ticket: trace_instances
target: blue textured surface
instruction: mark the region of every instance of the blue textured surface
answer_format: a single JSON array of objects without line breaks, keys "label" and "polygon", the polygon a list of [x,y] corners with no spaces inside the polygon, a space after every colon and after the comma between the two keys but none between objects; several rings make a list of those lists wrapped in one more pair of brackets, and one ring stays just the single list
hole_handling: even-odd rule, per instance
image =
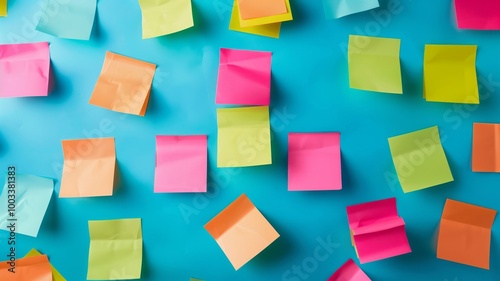
[{"label": "blue textured surface", "polygon": [[[345,209],[347,205],[396,196],[400,215],[405,219],[413,253],[363,265],[363,270],[374,280],[422,280],[451,281],[500,279],[500,223],[494,223],[491,250],[491,270],[488,271],[437,259],[433,248],[435,233],[446,197],[496,209],[500,195],[498,174],[471,173],[472,122],[500,122],[499,107],[500,76],[499,33],[494,31],[457,31],[451,1],[418,0],[382,1],[380,9],[350,16],[336,20],[326,21],[321,0],[291,0],[294,21],[283,24],[280,40],[227,31],[231,0],[193,0],[195,27],[177,34],[155,39],[141,40],[141,12],[136,0],[100,0],[91,41],[62,40],[34,31],[31,22],[41,8],[36,0],[9,1],[9,17],[0,19],[0,43],[49,41],[56,88],[45,98],[0,99],[0,168],[6,170],[9,164],[17,165],[17,172],[55,178],[58,193],[61,174],[62,155],[61,140],[102,136],[115,136],[119,174],[119,187],[113,197],[73,199],[58,199],[54,196],[37,239],[18,235],[18,256],[23,255],[33,247],[49,255],[52,262],[68,280],[85,280],[86,275],[89,239],[87,221],[91,219],[143,218],[144,255],[143,280],[188,280],[192,276],[210,281],[229,280],[325,280],[348,258],[357,258],[350,242]],[[219,47],[272,51],[272,123],[273,165],[238,169],[216,169],[216,117],[214,105]],[[422,63],[425,43],[455,44],[478,44],[477,67],[482,99],[480,106],[425,102],[422,96]],[[327,192],[287,192],[287,132],[341,131],[344,190]],[[210,194],[153,194],[155,134],[209,134]],[[452,183],[407,194],[402,193],[399,183],[385,179],[387,175],[395,175],[386,138],[434,125],[439,126],[445,151],[455,179]],[[246,193],[282,236],[276,242],[236,273],[216,243],[202,226],[242,193]],[[90,105],[88,101],[101,68],[106,50],[155,63],[158,67],[146,117],[127,116]],[[404,95],[396,95],[349,90],[345,49],[349,33],[400,38]],[[336,247],[329,253],[319,249],[321,241],[330,240]],[[5,257],[7,232],[1,231],[0,256]],[[387,17],[388,5],[398,5],[396,12]],[[102,122],[112,122],[111,128],[99,128]],[[301,274],[292,273],[294,266],[302,266]],[[190,216],[180,212],[189,209]]]}]

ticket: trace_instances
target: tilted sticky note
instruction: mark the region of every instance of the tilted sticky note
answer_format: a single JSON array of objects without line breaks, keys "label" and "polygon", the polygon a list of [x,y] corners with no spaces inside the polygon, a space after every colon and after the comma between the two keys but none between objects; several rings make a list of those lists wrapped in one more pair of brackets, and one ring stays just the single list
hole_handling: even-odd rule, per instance
[{"label": "tilted sticky note", "polygon": [[139,0],[142,13],[142,39],[157,37],[181,31],[194,26],[191,0]]},{"label": "tilted sticky note", "polygon": [[50,59],[49,46],[46,41],[41,43],[34,43],[14,44],[0,45],[0,97],[19,97],[42,96],[47,96],[49,91],[50,65]]},{"label": "tilted sticky note", "polygon": [[478,123],[474,123],[473,128],[472,160],[472,171],[477,172],[500,172],[500,124]]},{"label": "tilted sticky note", "polygon": [[279,38],[281,24],[280,22],[254,26],[242,27],[240,23],[239,13],[239,9],[238,0],[234,0],[229,26],[229,30],[258,35],[275,38]]},{"label": "tilted sticky note", "polygon": [[13,260],[15,261],[14,265],[10,264],[11,260],[7,261],[0,262],[0,280],[17,281],[26,281],[30,280],[43,281],[53,281],[53,278],[50,264],[47,255],[41,255],[39,256],[35,256],[22,258]]},{"label": "tilted sticky note", "polygon": [[339,190],[342,188],[341,167],[340,138],[340,133],[334,132],[332,133],[289,133],[288,138],[288,191],[295,191],[330,190]]},{"label": "tilted sticky note", "polygon": [[399,94],[403,94],[400,61],[400,39],[382,38],[365,36],[349,35],[348,56],[349,80],[351,88],[370,91]]},{"label": "tilted sticky note", "polygon": [[203,281],[205,280],[194,278],[190,278],[190,281]]},{"label": "tilted sticky note", "polygon": [[237,270],[266,248],[280,236],[257,208],[253,204],[245,194],[243,194],[205,225],[205,228],[216,241],[232,264],[235,269]]},{"label": "tilted sticky note", "polygon": [[114,138],[95,138],[91,139],[67,140],[62,141],[64,161],[59,198],[72,197],[112,196],[113,192],[116,159]]},{"label": "tilted sticky note", "polygon": [[110,52],[106,52],[105,60],[99,77],[89,102],[91,104],[112,110],[118,112],[143,116],[145,115],[150,95],[151,87],[156,68],[155,64],[150,63],[138,60]]},{"label": "tilted sticky note", "polygon": [[[52,278],[53,278],[52,281],[66,281],[66,280],[54,266],[50,265],[51,266]],[[41,256],[42,254],[35,249],[31,249],[24,257],[26,258],[28,257]]]},{"label": "tilted sticky note", "polygon": [[89,226],[90,242],[88,264],[87,280],[122,280],[137,279],[141,278],[142,264],[142,252],[143,244],[141,223],[141,219],[119,219],[117,220],[107,220],[89,221]]},{"label": "tilted sticky note", "polygon": [[0,17],[8,16],[7,15],[7,0],[0,0]]},{"label": "tilted sticky note", "polygon": [[[244,10],[242,6],[241,6],[243,1],[251,6],[253,1],[241,0],[237,0],[240,8],[239,19],[241,27],[245,27],[261,25],[281,22],[293,20],[293,18],[290,4],[290,0],[284,0],[286,8],[286,12],[281,14],[273,15],[269,16],[246,19],[242,17],[242,10]],[[266,0],[256,0],[260,3]],[[265,3],[270,2],[269,0]],[[275,0],[270,1],[274,2]]]},{"label": "tilted sticky note", "polygon": [[45,2],[44,10],[36,27],[36,30],[61,38],[85,40],[89,40],[93,26],[96,9],[96,0],[74,1],[67,1],[49,0]]},{"label": "tilted sticky note", "polygon": [[500,9],[500,2],[496,0],[455,0],[454,3],[458,28],[463,29],[488,30],[500,30],[500,15],[498,12]]},{"label": "tilted sticky note", "polygon": [[390,198],[382,200],[359,204],[347,207],[347,213],[349,226],[353,236],[354,245],[361,263],[365,263],[388,258],[404,254],[411,252],[405,229],[405,224],[402,218],[397,215],[396,198]]},{"label": "tilted sticky note", "polygon": [[440,139],[438,127],[434,126],[429,128],[389,138],[388,140],[393,161],[400,183],[404,192],[410,192],[453,181],[453,177]]},{"label": "tilted sticky note", "polygon": [[352,259],[350,259],[344,263],[327,281],[371,281],[371,280]]},{"label": "tilted sticky note", "polygon": [[[53,180],[41,177],[30,175],[23,175],[19,174],[14,177],[10,177],[6,176],[6,182],[0,197],[0,229],[30,236],[35,237],[37,236],[47,209],[49,205],[54,189],[54,185]],[[10,200],[14,194],[14,203],[8,204]],[[9,182],[15,182],[11,188],[9,188]],[[8,206],[14,204],[14,209]],[[10,227],[13,225],[12,230]]]},{"label": "tilted sticky note", "polygon": [[490,252],[491,230],[496,214],[496,210],[486,208],[449,199],[447,199],[444,208],[439,228],[437,247],[437,258],[451,261],[485,269],[489,269]]},{"label": "tilted sticky note", "polygon": [[269,107],[265,106],[259,106],[257,107],[227,108],[217,108],[218,135],[217,146],[217,167],[240,167],[272,164],[269,111]]},{"label": "tilted sticky note", "polygon": [[323,0],[323,3],[326,17],[329,19],[335,19],[343,17],[349,15],[369,10],[379,7],[379,0]]},{"label": "tilted sticky note", "polygon": [[255,105],[270,105],[271,73],[271,60],[272,52],[239,50],[220,48],[220,58],[219,69],[216,93],[216,104]]},{"label": "tilted sticky note", "polygon": [[266,17],[278,15],[287,13],[287,9],[286,5],[285,0],[254,0],[250,1],[246,0],[237,0],[240,8],[240,12],[241,18],[245,20],[250,19]]},{"label": "tilted sticky note", "polygon": [[479,104],[479,97],[475,63],[476,57],[477,46],[473,45],[425,45],[424,62],[424,92],[423,96],[427,101],[472,104]]},{"label": "tilted sticky note", "polygon": [[199,136],[156,136],[156,160],[154,186],[154,192],[207,192],[207,135],[201,135]]}]

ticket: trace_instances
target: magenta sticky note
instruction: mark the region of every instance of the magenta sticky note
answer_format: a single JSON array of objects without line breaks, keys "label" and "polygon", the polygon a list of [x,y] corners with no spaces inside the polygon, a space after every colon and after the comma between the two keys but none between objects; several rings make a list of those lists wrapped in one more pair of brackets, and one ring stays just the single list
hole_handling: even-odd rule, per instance
[{"label": "magenta sticky note", "polygon": [[408,253],[412,252],[406,234],[404,220],[397,215],[396,198],[387,199],[370,202],[347,207],[347,213],[349,226],[352,233],[353,241],[356,248],[360,263],[370,262]]},{"label": "magenta sticky note", "polygon": [[0,97],[20,97],[43,96],[47,96],[49,89],[50,59],[49,45],[47,42],[37,43],[13,44],[0,45]]},{"label": "magenta sticky note", "polygon": [[154,193],[171,192],[207,192],[207,135],[197,135],[195,136],[156,136],[156,161],[154,185]]},{"label": "magenta sticky note", "polygon": [[500,30],[500,1],[496,0],[455,0],[455,9],[458,28],[464,29],[485,30]]},{"label": "magenta sticky note", "polygon": [[327,281],[371,281],[371,280],[361,269],[352,259],[350,259],[344,263]]},{"label": "magenta sticky note", "polygon": [[270,104],[271,70],[271,61],[272,53],[270,52],[230,49],[220,48],[220,60],[218,77],[216,95],[216,104],[251,105],[257,105],[266,106]]},{"label": "magenta sticky note", "polygon": [[289,133],[288,138],[288,191],[294,191],[338,190],[342,189],[341,168],[340,133],[336,132],[327,132],[323,133]]}]

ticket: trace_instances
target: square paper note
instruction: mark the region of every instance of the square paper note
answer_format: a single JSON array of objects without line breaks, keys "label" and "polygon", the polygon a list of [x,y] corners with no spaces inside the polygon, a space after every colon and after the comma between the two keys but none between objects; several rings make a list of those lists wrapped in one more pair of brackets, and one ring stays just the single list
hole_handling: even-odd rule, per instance
[{"label": "square paper note", "polygon": [[139,0],[142,13],[142,34],[143,39],[157,37],[181,31],[194,26],[193,16],[192,11],[191,0]]},{"label": "square paper note", "polygon": [[477,172],[500,172],[500,124],[474,123],[473,126],[473,136],[472,159],[472,171]]},{"label": "square paper note", "polygon": [[371,280],[352,259],[350,259],[342,265],[327,281],[371,281]]},{"label": "square paper note", "polygon": [[234,0],[234,2],[229,26],[229,30],[258,35],[274,38],[279,38],[281,22],[268,24],[245,27],[242,27],[240,21],[238,0]]},{"label": "square paper note", "polygon": [[329,19],[335,19],[343,17],[349,15],[369,10],[379,7],[379,0],[323,0],[324,7],[326,16]]},{"label": "square paper note", "polygon": [[[47,255],[40,255],[38,256],[26,257],[15,260],[15,266],[11,266],[10,262],[4,261],[0,262],[0,280],[4,281],[54,281],[49,261]],[[14,267],[13,271],[16,273],[8,270]]]},{"label": "square paper note", "polygon": [[456,17],[458,25],[458,28],[464,29],[487,30],[500,30],[500,14],[497,12],[500,11],[500,1],[494,0],[455,0],[455,5]]},{"label": "square paper note", "polygon": [[[290,0],[255,0],[251,1],[243,0],[235,0],[239,2],[238,3],[240,12],[239,15],[240,26],[245,27],[263,25],[272,23],[276,23],[293,20],[290,3]],[[268,14],[269,16],[254,17],[259,14]],[[282,2],[284,2],[286,10],[283,10]],[[257,8],[253,10],[250,10],[249,7]]]}]

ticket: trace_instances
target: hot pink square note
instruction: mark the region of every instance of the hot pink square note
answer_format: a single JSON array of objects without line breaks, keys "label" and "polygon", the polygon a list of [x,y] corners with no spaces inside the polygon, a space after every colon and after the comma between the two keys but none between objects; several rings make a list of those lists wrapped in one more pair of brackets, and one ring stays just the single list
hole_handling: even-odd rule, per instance
[{"label": "hot pink square note", "polygon": [[455,0],[455,6],[458,28],[464,29],[487,30],[500,30],[500,1],[496,0]]},{"label": "hot pink square note", "polygon": [[352,259],[350,259],[342,265],[327,281],[371,281],[371,280]]}]

